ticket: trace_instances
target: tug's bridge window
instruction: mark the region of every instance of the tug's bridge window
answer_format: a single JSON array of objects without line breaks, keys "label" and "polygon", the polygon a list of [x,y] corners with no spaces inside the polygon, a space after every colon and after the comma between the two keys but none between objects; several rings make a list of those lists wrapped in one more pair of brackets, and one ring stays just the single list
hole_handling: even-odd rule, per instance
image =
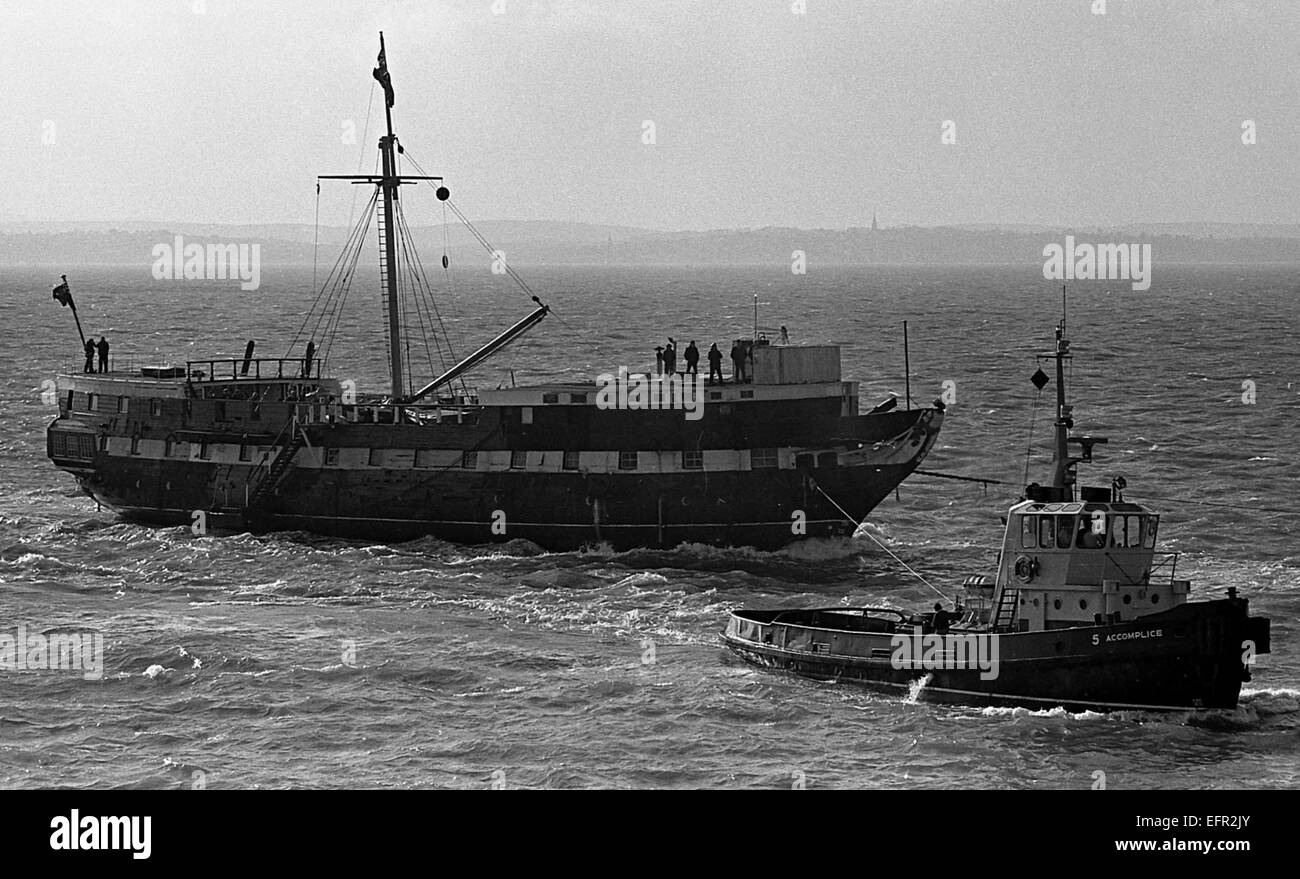
[{"label": "tug's bridge window", "polygon": [[[1116,515],[1111,517],[1109,530],[1111,547],[1124,548],[1136,548],[1144,545],[1144,536],[1143,531],[1146,526],[1146,517],[1135,515]],[[1154,546],[1154,534],[1152,540],[1150,546]]]}]

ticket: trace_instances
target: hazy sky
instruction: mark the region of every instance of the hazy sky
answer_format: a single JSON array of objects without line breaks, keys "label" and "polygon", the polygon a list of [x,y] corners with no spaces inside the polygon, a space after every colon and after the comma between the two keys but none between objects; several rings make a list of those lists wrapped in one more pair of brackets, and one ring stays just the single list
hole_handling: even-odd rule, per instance
[{"label": "hazy sky", "polygon": [[[382,28],[396,96],[395,127],[404,145],[429,173],[445,174],[457,203],[475,219],[549,219],[684,229],[772,225],[827,227],[867,225],[874,209],[886,225],[996,222],[1077,225],[1199,221],[1300,223],[1300,3],[1295,0],[1106,0],[1106,15],[1092,14],[1093,0],[806,0],[807,14],[794,14],[792,0],[475,0],[400,2],[181,0],[71,2],[0,0],[1,219],[162,220],[189,222],[313,222],[315,174],[371,170],[384,106],[370,74]],[[326,184],[322,221],[346,222],[347,184]],[[425,216],[409,201],[411,223],[442,221],[428,197]],[[1254,120],[1257,143],[1242,144],[1242,121]],[[956,144],[940,143],[944,119],[955,123]],[[643,144],[645,120],[654,122],[655,144]]]}]

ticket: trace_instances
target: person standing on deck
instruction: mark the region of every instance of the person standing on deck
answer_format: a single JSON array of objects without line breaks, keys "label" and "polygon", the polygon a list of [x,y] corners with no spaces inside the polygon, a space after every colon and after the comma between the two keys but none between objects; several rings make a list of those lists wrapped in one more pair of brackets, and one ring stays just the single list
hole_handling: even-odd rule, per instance
[{"label": "person standing on deck", "polygon": [[673,339],[669,336],[668,340],[669,344],[664,348],[664,373],[670,376],[676,372],[676,347]]},{"label": "person standing on deck", "polygon": [[656,346],[655,350],[656,364],[656,374],[662,375],[664,370],[664,350],[663,346]]},{"label": "person standing on deck", "polygon": [[734,344],[730,354],[733,365],[733,381],[737,383],[742,383],[746,381],[745,370],[745,352],[738,343]]},{"label": "person standing on deck", "polygon": [[108,361],[110,346],[105,336],[102,335],[96,347],[98,351],[99,369],[100,374],[109,372]]},{"label": "person standing on deck", "polygon": [[684,358],[686,366],[685,372],[694,375],[698,374],[699,351],[694,340],[691,340],[684,353]]},{"label": "person standing on deck", "polygon": [[84,346],[85,360],[83,372],[93,374],[95,370],[96,347],[93,338],[85,340]]},{"label": "person standing on deck", "polygon": [[716,344],[712,343],[707,355],[709,363],[709,370],[708,382],[712,385],[715,373],[719,384],[725,383],[721,370],[722,355]]}]

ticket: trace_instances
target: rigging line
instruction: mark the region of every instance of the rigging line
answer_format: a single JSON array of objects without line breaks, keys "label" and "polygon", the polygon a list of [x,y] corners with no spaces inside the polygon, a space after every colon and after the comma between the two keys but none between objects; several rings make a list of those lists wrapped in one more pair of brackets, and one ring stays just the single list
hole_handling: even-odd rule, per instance
[{"label": "rigging line", "polygon": [[[449,355],[453,364],[457,359],[455,349],[435,297],[420,255],[414,241],[414,236],[403,214],[400,219],[410,250],[410,260],[417,271],[421,286],[417,289],[427,301],[426,306],[429,312],[429,324],[444,372],[448,367],[448,361],[444,358]],[[463,377],[458,381],[463,394],[469,395],[468,386]],[[438,332],[441,328],[443,341],[439,341]],[[443,348],[444,342],[448,353],[444,356]]]},{"label": "rigging line", "polygon": [[1041,390],[1036,390],[1032,408],[1031,409],[1031,416],[1025,461],[1024,478],[1023,480],[1024,484],[1028,484],[1031,459],[1033,447],[1033,437],[1036,420],[1037,411],[1040,404],[1042,394]]},{"label": "rigging line", "polygon": [[[1166,495],[1152,494],[1142,491],[1135,493],[1140,495],[1142,499],[1150,501],[1162,501],[1179,504],[1190,504],[1236,510],[1275,513],[1287,515],[1300,515],[1300,508],[1285,508],[1260,506],[1247,503],[1219,502],[1193,499],[1179,496],[1173,497]],[[988,478],[957,475],[917,469],[912,472],[918,475],[985,484],[1010,485],[1016,484],[1009,481]]]},{"label": "rigging line", "polygon": [[1178,497],[1177,498],[1141,493],[1142,497],[1157,500],[1179,503],[1185,503],[1230,509],[1277,513],[1291,515],[1300,515],[1300,508],[1293,508],[1289,509],[1257,506],[1248,504],[1238,504],[1223,502],[1204,501]]},{"label": "rigging line", "polygon": [[[372,79],[365,123],[363,128],[363,132],[357,165],[356,174],[360,174],[364,160],[365,152],[365,145],[368,139],[368,132],[377,81]],[[355,214],[357,198],[360,190],[355,190],[349,212],[348,223],[351,224]],[[376,152],[376,173],[378,172],[379,156]]]},{"label": "rigging line", "polygon": [[326,291],[328,285],[344,259],[347,247],[346,242],[344,247],[340,252],[327,276],[325,283],[317,292],[315,300],[305,316],[302,324],[291,340],[291,347],[301,336],[302,332],[310,318],[314,313]]},{"label": "rigging line", "polygon": [[[339,254],[325,282],[319,291],[311,307],[305,316],[302,323],[291,339],[289,347],[285,354],[286,359],[291,355],[293,347],[302,337],[308,323],[316,312],[318,307],[327,307],[330,300],[334,295],[331,281],[342,264],[346,256],[348,244],[346,242],[344,248]],[[325,296],[327,288],[331,290],[329,297]],[[325,306],[321,305],[322,297],[325,297]]]},{"label": "rigging line", "polygon": [[313,290],[317,290],[317,267],[319,243],[319,224],[320,202],[320,194],[321,188],[319,179],[316,183],[315,213],[314,230],[313,265]]},{"label": "rigging line", "polygon": [[334,341],[343,315],[347,299],[350,292],[364,241],[364,234],[359,245],[352,250],[351,260],[340,276],[338,286],[338,300],[325,326],[322,346],[325,350],[327,358],[332,353]]},{"label": "rigging line", "polygon": [[[404,224],[402,220],[403,211],[400,203],[394,205],[397,222],[395,231],[399,248],[406,259],[404,263],[399,260],[398,270],[399,308],[402,318],[402,325],[406,327],[412,305],[416,308],[416,315],[421,327],[421,336],[427,350],[427,337],[424,330],[423,320],[419,313],[418,296],[412,290],[412,286],[415,282],[411,277],[412,272],[408,251],[408,241],[403,232]],[[405,333],[402,338],[406,363],[406,379],[415,388],[411,356],[411,333]],[[406,275],[401,271],[404,264],[406,268]],[[402,393],[404,397],[408,389],[403,388]],[[412,301],[408,305],[408,298]]]},{"label": "rigging line", "polygon": [[[409,227],[403,213],[401,225],[403,232],[404,249],[408,249],[411,254],[410,264],[416,277],[415,303],[421,323],[421,329],[427,361],[431,374],[438,374],[433,361],[433,354],[429,346],[429,335],[433,335],[433,344],[438,353],[438,359],[444,371],[448,367],[442,344],[439,340],[433,312],[430,308],[437,309],[431,293],[428,289],[427,282],[414,240],[414,236]],[[428,330],[424,327],[427,318]],[[442,323],[439,315],[437,323]]]},{"label": "rigging line", "polygon": [[[316,301],[306,316],[290,347],[301,339],[308,323],[315,317],[308,338],[319,338],[323,321],[328,328],[328,318],[339,309],[337,298],[343,285],[350,283],[348,268],[357,260],[360,245],[364,242],[365,232],[369,224],[369,217],[373,214],[374,195],[367,203],[367,208],[362,221],[353,228]],[[322,362],[328,356],[326,352],[322,352]],[[324,296],[323,303],[320,296]]]},{"label": "rigging line", "polygon": [[[458,359],[455,353],[455,347],[452,342],[436,298],[433,293],[431,284],[428,279],[427,272],[412,239],[412,248],[415,263],[423,282],[423,294],[427,301],[427,305],[430,315],[430,328],[434,335],[434,341],[439,353],[440,360],[444,370],[450,366],[444,356],[443,349],[445,344],[446,354],[454,365]],[[439,342],[438,333],[440,329],[442,338]],[[408,228],[408,233],[413,235]]]},{"label": "rigging line", "polygon": [[368,234],[378,196],[378,190],[367,203],[367,207],[346,252],[348,259],[341,269],[336,280],[335,289],[336,300],[328,312],[323,333],[322,346],[328,359],[344,313],[346,303]]},{"label": "rigging line", "polygon": [[[399,272],[400,287],[404,294],[403,309],[404,320],[410,315],[412,308],[419,325],[420,335],[430,370],[433,370],[432,357],[429,351],[428,339],[421,299],[419,278],[416,276],[411,257],[412,246],[404,217],[404,210],[399,202],[395,207],[395,229],[397,249],[401,254],[400,265],[404,267],[407,273],[404,278]],[[410,332],[404,336],[407,361],[407,373],[412,379],[413,388],[416,384],[413,377],[413,368],[410,355]],[[410,296],[411,301],[408,306],[405,296]]]},{"label": "rigging line", "polygon": [[912,471],[915,475],[920,475],[962,481],[984,484],[1013,485],[1014,483],[1002,480],[941,473],[934,471],[917,469]]},{"label": "rigging line", "polygon": [[[450,199],[446,199],[443,204],[448,206],[485,249],[491,254],[495,255],[497,251],[468,218]],[[536,294],[518,273],[509,264],[508,260],[502,258],[501,263],[507,274],[530,297],[536,298]],[[407,157],[422,174],[431,176],[407,150]]]},{"label": "rigging line", "polygon": [[[444,199],[444,206],[449,207],[452,211],[491,256],[495,258],[498,252],[486,238],[459,208],[449,199]],[[541,304],[540,299],[527,283],[509,263],[502,254],[501,264],[509,277],[536,303]],[[426,176],[430,176],[415,158],[406,151],[406,158],[410,160],[414,167]],[[570,326],[552,310],[548,310],[548,314],[558,320],[565,326]],[[444,334],[450,348],[450,337],[446,334],[444,324]],[[465,387],[463,379],[461,385]]]},{"label": "rigging line", "polygon": [[[449,245],[449,223],[447,215],[447,208],[445,200],[442,205],[443,215],[443,257],[442,261],[445,281],[447,286],[447,291],[450,301],[454,302],[456,298],[455,283],[450,270]],[[461,346],[466,346],[463,323],[457,327]],[[453,351],[454,358],[454,349],[451,349],[451,341],[448,333],[447,338],[449,349]]]},{"label": "rigging line", "polygon": [[856,533],[864,534],[905,569],[942,598],[948,601],[948,596],[937,587],[932,584],[907,564],[886,546],[878,540],[856,520],[850,515],[832,498],[824,491],[818,483],[813,482],[813,487],[835,507],[847,520],[855,525],[857,529]]},{"label": "rigging line", "polygon": [[[399,212],[399,226],[403,251],[416,282],[415,292],[417,307],[431,306],[433,311],[429,313],[429,329],[433,334],[434,344],[438,351],[439,361],[445,370],[448,365],[437,335],[437,327],[434,320],[437,308],[431,292],[428,288],[427,278],[414,241],[414,235],[409,226],[403,212]],[[425,334],[424,341],[431,371],[435,370],[431,353],[428,349],[428,336]],[[437,324],[442,325],[441,315],[437,314]],[[447,346],[450,351],[450,340],[447,338]],[[424,333],[423,321],[420,327]],[[428,303],[424,302],[427,293]]]},{"label": "rigging line", "polygon": [[[496,259],[498,253],[501,253],[500,261],[508,277],[512,279],[530,299],[540,304],[540,299],[532,289],[509,263],[503,253],[494,248],[457,206],[448,199],[446,203],[484,248]],[[548,316],[552,317],[568,329],[574,330],[553,308],[548,311]]]}]

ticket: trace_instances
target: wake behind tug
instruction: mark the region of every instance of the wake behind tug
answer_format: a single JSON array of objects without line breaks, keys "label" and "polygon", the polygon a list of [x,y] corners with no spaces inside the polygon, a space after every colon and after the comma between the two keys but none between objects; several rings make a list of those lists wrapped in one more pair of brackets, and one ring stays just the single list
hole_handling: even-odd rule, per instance
[{"label": "wake behind tug", "polygon": [[[1190,582],[1175,578],[1177,554],[1155,552],[1159,514],[1123,498],[1124,480],[1117,477],[1109,487],[1080,487],[1076,498],[1075,465],[1091,462],[1093,447],[1104,438],[1070,435],[1072,407],[1066,405],[1063,364],[1070,356],[1062,319],[1056,333],[1057,408],[1053,485],[1029,485],[1024,499],[1010,508],[994,582],[980,576],[967,579],[954,623],[945,611],[915,615],[889,608],[834,607],[790,610],[737,610],[730,615],[723,642],[749,662],[817,678],[852,681],[901,692],[915,691],[919,700],[1083,710],[1181,710],[1234,708],[1255,656],[1269,652],[1270,620],[1249,615],[1248,602],[1229,587],[1226,598],[1189,602]],[[1041,388],[1047,377],[1040,371],[1035,379]]]}]

